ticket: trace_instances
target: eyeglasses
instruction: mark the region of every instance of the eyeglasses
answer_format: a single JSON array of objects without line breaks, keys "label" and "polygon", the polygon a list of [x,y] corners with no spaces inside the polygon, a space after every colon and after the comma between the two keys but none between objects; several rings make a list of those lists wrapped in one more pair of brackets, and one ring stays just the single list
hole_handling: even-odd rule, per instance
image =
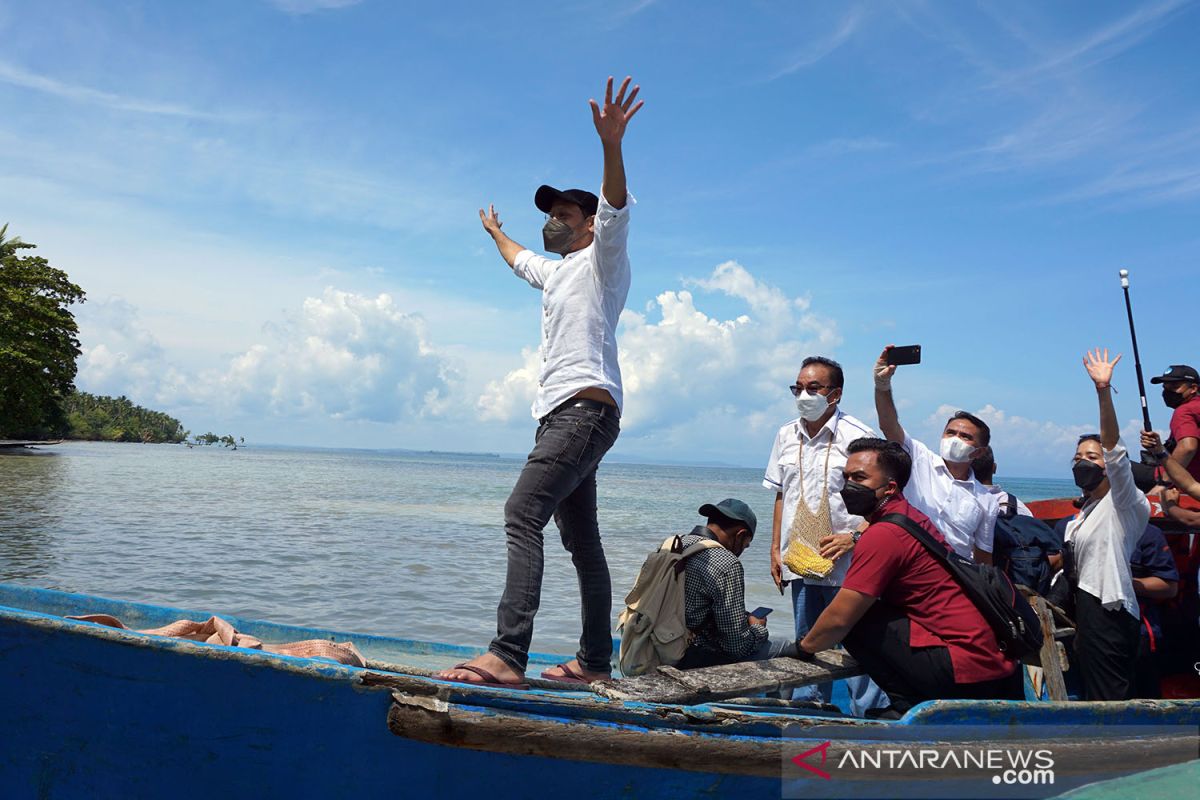
[{"label": "eyeglasses", "polygon": [[819,383],[813,382],[802,386],[796,383],[788,387],[793,396],[799,396],[803,391],[807,391],[811,394],[817,394],[836,388],[831,385],[823,385]]}]

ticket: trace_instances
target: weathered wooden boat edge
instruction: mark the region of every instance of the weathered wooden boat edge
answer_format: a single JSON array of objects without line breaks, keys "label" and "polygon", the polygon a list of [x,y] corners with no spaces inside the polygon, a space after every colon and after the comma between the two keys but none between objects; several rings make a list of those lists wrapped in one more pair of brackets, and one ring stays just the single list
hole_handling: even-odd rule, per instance
[{"label": "weathered wooden boat edge", "polygon": [[[405,682],[403,691],[367,680],[376,671],[315,660],[146,635],[6,605],[0,609],[0,656],[8,686],[40,682],[9,719],[31,722],[37,699],[54,704],[53,720],[30,730],[25,755],[41,748],[36,736],[61,737],[72,726],[118,729],[113,742],[152,748],[166,747],[190,719],[150,707],[156,698],[194,692],[198,698],[221,698],[221,677],[208,674],[219,669],[229,691],[244,684],[259,687],[237,698],[260,725],[274,712],[294,719],[298,712],[315,709],[357,747],[341,750],[345,769],[363,772],[355,778],[363,796],[386,796],[383,785],[370,777],[372,760],[381,758],[416,775],[413,780],[444,795],[446,787],[487,789],[489,782],[458,774],[458,762],[506,774],[530,760],[568,784],[582,778],[613,793],[632,781],[652,791],[682,795],[698,792],[701,785],[722,787],[714,795],[778,796],[783,728],[844,723],[834,717],[800,717],[780,711],[731,709],[718,702],[695,707],[603,700],[586,693],[481,689],[442,682],[418,675],[391,675]],[[938,701],[917,706],[899,723],[857,722],[863,735],[941,725],[988,725],[1027,729],[1035,737],[1038,725],[1200,723],[1200,702],[1158,701],[1129,704],[1058,704],[999,701]],[[276,773],[302,755],[327,751],[321,742],[296,738],[312,734],[312,724],[276,725],[276,736],[287,735],[295,752],[275,760],[228,752],[221,738],[244,744],[247,738],[266,753],[281,746],[259,732],[247,733],[234,708],[205,715],[188,749]],[[103,598],[24,587],[13,593],[0,585],[0,602],[40,597],[59,610],[82,601],[73,611],[114,609]],[[19,753],[11,751],[0,759],[0,776],[35,788],[40,772],[21,767]],[[72,791],[58,796],[128,794],[128,783],[65,783]],[[152,723],[153,738],[144,738],[133,718],[114,723],[112,713],[132,709]],[[138,603],[164,618],[186,616],[206,618],[209,614]],[[109,691],[122,692],[129,704],[86,705]],[[587,748],[577,741],[579,730],[597,734],[604,742]],[[524,736],[505,736],[501,732],[519,718],[526,726]],[[118,754],[92,742],[106,754],[99,762],[115,765]],[[67,759],[77,776],[91,760]],[[322,629],[278,626],[290,633],[314,633]],[[357,634],[323,631],[334,638],[361,639]],[[62,699],[64,694],[84,697],[84,705]],[[441,717],[445,712],[458,718],[449,727]],[[308,790],[322,781],[307,774]],[[271,694],[267,709],[253,707]],[[458,655],[452,645],[442,655]],[[350,719],[338,721],[344,707]],[[413,641],[418,648],[437,644]],[[822,735],[816,729],[800,737]]]}]

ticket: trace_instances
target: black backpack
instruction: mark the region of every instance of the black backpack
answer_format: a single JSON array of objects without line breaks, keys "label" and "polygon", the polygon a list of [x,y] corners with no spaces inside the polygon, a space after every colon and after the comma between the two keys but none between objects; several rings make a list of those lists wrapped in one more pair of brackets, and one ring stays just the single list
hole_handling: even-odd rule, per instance
[{"label": "black backpack", "polygon": [[978,564],[957,554],[947,546],[937,541],[913,520],[903,514],[893,513],[884,516],[878,521],[893,523],[903,528],[925,547],[927,551],[943,564],[994,631],[1001,651],[1011,658],[1020,659],[1039,651],[1043,643],[1041,622],[1028,602],[1005,573],[989,565]]},{"label": "black backpack", "polygon": [[995,524],[993,559],[995,566],[1004,571],[1015,584],[1023,585],[1044,596],[1049,592],[1052,573],[1048,560],[1048,553],[1062,549],[1054,530],[1044,522],[1033,517],[1018,514],[1015,498],[1009,493]]}]

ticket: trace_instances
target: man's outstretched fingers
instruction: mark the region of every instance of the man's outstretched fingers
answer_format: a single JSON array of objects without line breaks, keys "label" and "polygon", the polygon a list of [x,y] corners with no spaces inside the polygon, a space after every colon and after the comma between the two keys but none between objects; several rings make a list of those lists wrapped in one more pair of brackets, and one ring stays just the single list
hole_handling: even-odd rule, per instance
[{"label": "man's outstretched fingers", "polygon": [[[631,81],[631,76],[627,76],[623,81],[619,89],[616,100],[617,104],[624,105],[625,100],[624,95]],[[611,84],[611,77],[610,79],[610,86]]]},{"label": "man's outstretched fingers", "polygon": [[635,85],[629,96],[622,101],[619,100],[624,111],[628,112],[630,107],[633,103],[641,87]]}]

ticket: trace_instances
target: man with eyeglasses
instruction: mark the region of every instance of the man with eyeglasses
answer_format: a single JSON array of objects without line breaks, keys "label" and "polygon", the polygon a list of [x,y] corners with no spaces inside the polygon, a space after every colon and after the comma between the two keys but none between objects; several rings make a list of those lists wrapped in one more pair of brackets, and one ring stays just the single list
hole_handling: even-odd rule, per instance
[{"label": "man with eyeglasses", "polygon": [[970,463],[990,444],[990,428],[982,419],[965,411],[957,411],[945,424],[937,453],[909,436],[900,423],[892,391],[892,379],[897,367],[886,362],[890,344],[881,354],[874,367],[876,409],[881,430],[886,439],[901,444],[912,460],[912,476],[906,495],[910,503],[929,518],[958,555],[991,565],[995,523],[1000,511],[998,495],[993,494],[974,477]]},{"label": "man with eyeglasses", "polygon": [[[848,445],[858,438],[879,436],[869,426],[839,409],[844,385],[843,368],[834,360],[820,356],[804,358],[795,384],[789,387],[795,400],[799,416],[778,429],[762,485],[776,492],[772,525],[771,576],[782,593],[784,583],[790,583],[797,640],[803,638],[839,590],[865,520],[847,512],[840,493]],[[889,698],[866,676],[847,679],[852,714],[862,716],[868,709],[887,707]],[[832,683],[795,689],[793,700],[832,702]],[[790,547],[807,550],[806,542],[815,546],[804,561],[809,565],[802,576],[783,563]]]},{"label": "man with eyeglasses", "polygon": [[543,578],[543,530],[552,516],[578,575],[582,607],[582,633],[576,658],[542,673],[544,678],[583,684],[611,676],[611,579],[597,524],[596,467],[617,438],[623,396],[615,331],[630,288],[630,266],[626,245],[632,196],[628,194],[621,145],[628,123],[643,105],[627,76],[613,99],[613,78],[608,78],[603,106],[590,100],[593,121],[604,151],[601,197],[580,189],[559,190],[543,184],[535,193],[535,205],[550,216],[543,230],[545,250],[562,256],[561,261],[537,255],[506,236],[494,207],[479,212],[481,223],[514,273],[542,292],[541,367],[531,415],[539,421],[533,449],[506,504],[507,580],[497,613],[497,634],[484,654],[435,675],[456,682],[527,688],[524,678]]}]

